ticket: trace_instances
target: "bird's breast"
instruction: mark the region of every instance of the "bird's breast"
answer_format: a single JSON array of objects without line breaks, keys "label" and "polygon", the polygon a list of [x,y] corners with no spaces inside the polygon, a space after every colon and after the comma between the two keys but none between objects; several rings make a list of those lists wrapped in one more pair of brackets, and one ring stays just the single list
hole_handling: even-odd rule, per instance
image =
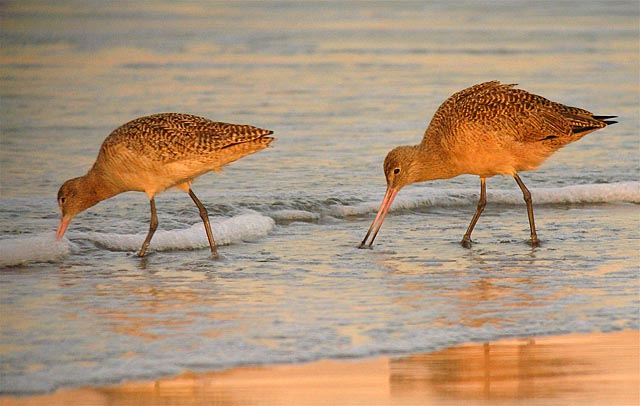
[{"label": "bird's breast", "polygon": [[515,142],[507,144],[478,142],[454,147],[449,150],[449,161],[459,174],[472,174],[484,177],[491,177],[497,175],[513,175],[517,172],[536,169],[551,153],[542,146],[534,146],[519,142]]},{"label": "bird's breast", "polygon": [[248,142],[236,144],[214,151],[182,154],[174,159],[170,160],[157,154],[145,154],[122,145],[111,146],[102,148],[93,170],[100,172],[103,178],[121,192],[128,191],[141,191],[150,196],[154,195],[174,186],[190,182],[197,177],[212,170],[216,171],[228,164],[245,156],[266,148],[273,139],[268,136]]}]

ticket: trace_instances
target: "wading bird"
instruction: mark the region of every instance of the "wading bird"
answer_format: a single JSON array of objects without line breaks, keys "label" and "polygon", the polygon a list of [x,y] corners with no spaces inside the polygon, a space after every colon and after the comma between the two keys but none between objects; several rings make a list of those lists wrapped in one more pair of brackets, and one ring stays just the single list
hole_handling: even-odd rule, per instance
[{"label": "wading bird", "polygon": [[127,191],[138,191],[146,193],[150,201],[151,218],[149,230],[138,256],[144,256],[158,224],[154,198],[157,194],[173,186],[188,193],[198,208],[203,222],[213,258],[218,255],[209,220],[207,211],[191,189],[191,183],[197,177],[210,171],[219,171],[227,164],[265,148],[275,139],[269,136],[272,131],[251,126],[215,122],[205,118],[187,114],[173,113],[162,113],[135,119],[117,128],[104,140],[94,165],[86,175],[66,181],[58,191],[58,202],[62,215],[56,238],[62,238],[72,218],[101,201]]},{"label": "wading bird", "polygon": [[563,146],[576,141],[586,135],[616,122],[609,120],[617,116],[597,116],[586,110],[561,104],[517,88],[512,84],[506,85],[496,81],[491,81],[473,86],[452,95],[438,108],[427,129],[420,144],[409,146],[399,146],[390,151],[384,160],[384,171],[387,183],[387,190],[379,210],[359,248],[365,248],[369,236],[374,232],[367,247],[371,247],[395,197],[404,186],[416,182],[452,178],[466,173],[480,176],[480,196],[478,205],[461,243],[465,247],[471,247],[471,234],[486,204],[486,179],[496,175],[508,175],[513,177],[522,191],[527,208],[531,235],[531,245],[536,246],[538,242],[535,226],[531,195],[519,176],[518,172],[536,169],[543,161]]}]

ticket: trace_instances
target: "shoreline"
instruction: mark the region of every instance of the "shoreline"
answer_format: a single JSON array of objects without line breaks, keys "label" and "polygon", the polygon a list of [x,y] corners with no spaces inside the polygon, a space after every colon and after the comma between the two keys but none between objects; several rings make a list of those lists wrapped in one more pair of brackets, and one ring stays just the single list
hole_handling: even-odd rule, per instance
[{"label": "shoreline", "polygon": [[387,357],[359,360],[325,360],[308,363],[233,368],[222,371],[199,373],[186,372],[177,376],[148,381],[134,381],[102,387],[63,388],[51,394],[22,397],[0,396],[1,406],[46,404],[52,406],[72,404],[93,405],[148,405],[169,404],[192,405],[425,405],[490,405],[525,404],[638,405],[640,401],[640,331],[626,330],[622,332],[577,334],[501,340],[495,342],[466,344],[434,352],[398,358]]}]

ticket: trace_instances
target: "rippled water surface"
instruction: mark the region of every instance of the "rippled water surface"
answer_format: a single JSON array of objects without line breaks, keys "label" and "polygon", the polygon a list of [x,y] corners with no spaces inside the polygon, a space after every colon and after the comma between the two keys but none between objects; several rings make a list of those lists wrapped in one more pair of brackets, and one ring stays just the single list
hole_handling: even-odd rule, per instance
[{"label": "rippled water surface", "polygon": [[[0,195],[0,392],[27,394],[68,386],[105,383],[254,364],[425,352],[464,342],[510,337],[638,328],[640,222],[638,5],[635,1],[491,2],[157,2],[136,4],[91,2],[59,4],[22,1],[2,4]],[[556,153],[538,171],[521,174],[532,192],[541,247],[531,249],[525,206],[514,180],[494,177],[488,181],[488,205],[476,229],[471,250],[458,245],[478,201],[479,180],[472,176],[409,186],[400,194],[372,250],[357,250],[385,191],[381,165],[387,151],[397,145],[418,142],[434,111],[447,96],[472,84],[496,78],[561,102],[620,117],[617,125],[592,134]],[[145,194],[130,192],[101,203],[75,218],[62,242],[53,238],[59,217],[55,196],[62,181],[88,171],[104,138],[115,127],[138,116],[166,111],[179,111],[272,129],[278,139],[270,148],[232,164],[223,173],[201,176],[193,188],[210,212],[222,259],[212,262],[196,207],[183,192],[170,192],[156,197],[160,226],[146,259],[135,257],[148,227],[148,202]]]}]

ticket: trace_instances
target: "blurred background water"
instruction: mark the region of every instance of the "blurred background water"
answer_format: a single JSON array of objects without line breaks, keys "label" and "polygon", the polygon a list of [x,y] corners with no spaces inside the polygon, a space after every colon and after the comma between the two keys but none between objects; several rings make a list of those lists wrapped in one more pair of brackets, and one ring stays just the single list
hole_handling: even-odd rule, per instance
[{"label": "blurred background water", "polygon": [[[251,364],[425,352],[469,341],[575,332],[638,329],[640,202],[639,161],[639,4],[635,1],[581,1],[552,2],[504,1],[416,2],[66,2],[10,1],[1,3],[0,98],[0,301],[0,393],[46,392],[59,387],[106,383]],[[474,233],[475,244],[469,251],[458,245],[479,198],[478,178],[471,176],[410,186],[402,191],[372,250],[356,250],[386,190],[381,161],[395,145],[418,143],[436,107],[454,92],[476,83],[495,79],[602,115],[619,115],[619,123],[558,152],[537,171],[521,174],[533,195],[541,247],[532,250],[526,243],[529,233],[524,203],[513,179],[493,178],[488,181],[488,206]],[[143,193],[127,193],[101,203],[74,219],[64,241],[53,239],[59,216],[55,195],[63,180],[84,174],[93,162],[103,139],[116,127],[138,116],[167,111],[186,112],[218,120],[274,129],[277,140],[271,148],[234,163],[222,173],[200,177],[193,188],[210,212],[222,259],[211,262],[196,208],[184,193],[168,193],[156,197],[160,224],[149,258],[135,257],[148,227],[148,201]]]}]

